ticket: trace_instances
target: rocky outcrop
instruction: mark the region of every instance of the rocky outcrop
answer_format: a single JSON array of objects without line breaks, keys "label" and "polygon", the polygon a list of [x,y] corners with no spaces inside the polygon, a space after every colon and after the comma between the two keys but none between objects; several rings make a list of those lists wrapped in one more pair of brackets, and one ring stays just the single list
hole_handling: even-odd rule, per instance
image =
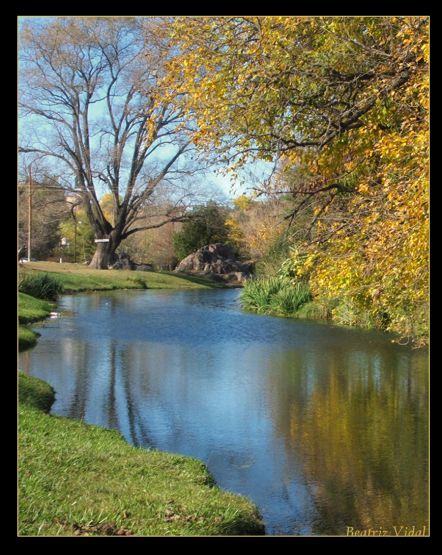
[{"label": "rocky outcrop", "polygon": [[237,260],[232,249],[226,245],[219,243],[215,243],[204,246],[194,253],[190,254],[179,263],[174,271],[179,272],[203,276],[220,281],[224,281],[228,283],[240,284],[250,275],[252,263],[243,263]]}]

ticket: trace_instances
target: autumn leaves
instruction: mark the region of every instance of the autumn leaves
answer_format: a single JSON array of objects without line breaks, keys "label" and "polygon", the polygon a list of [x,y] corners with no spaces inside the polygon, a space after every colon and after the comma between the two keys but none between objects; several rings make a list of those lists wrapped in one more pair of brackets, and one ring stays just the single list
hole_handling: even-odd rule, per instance
[{"label": "autumn leaves", "polygon": [[[305,182],[294,180],[290,189],[294,199],[293,213],[297,216],[308,208],[313,224],[310,238],[294,245],[308,265],[302,271],[317,298],[342,299],[357,313],[364,313],[372,325],[378,325],[420,343],[425,342],[428,322],[428,55],[428,20],[424,17],[185,17],[174,20],[172,29],[177,55],[170,63],[165,86],[179,92],[180,102],[194,125],[195,141],[200,149],[217,152],[233,172],[254,158],[277,160],[286,172],[301,168],[308,182],[322,182],[322,190],[305,204]],[[297,259],[292,262],[299,269]]]}]

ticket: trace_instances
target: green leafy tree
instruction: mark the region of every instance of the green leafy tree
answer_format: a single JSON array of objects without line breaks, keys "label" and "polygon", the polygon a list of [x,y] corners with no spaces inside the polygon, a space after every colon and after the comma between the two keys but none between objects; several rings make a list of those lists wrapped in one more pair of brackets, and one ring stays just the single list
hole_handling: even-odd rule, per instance
[{"label": "green leafy tree", "polygon": [[84,209],[79,209],[75,215],[75,219],[70,217],[60,224],[60,235],[67,240],[67,245],[60,247],[58,254],[62,257],[72,261],[83,262],[90,261],[95,253],[94,233],[93,229],[88,220]]},{"label": "green leafy tree", "polygon": [[178,259],[181,260],[193,252],[210,243],[229,243],[229,231],[225,223],[228,210],[212,202],[206,205],[195,208],[190,215],[190,220],[183,225],[182,231],[175,233],[173,241],[175,254]]}]

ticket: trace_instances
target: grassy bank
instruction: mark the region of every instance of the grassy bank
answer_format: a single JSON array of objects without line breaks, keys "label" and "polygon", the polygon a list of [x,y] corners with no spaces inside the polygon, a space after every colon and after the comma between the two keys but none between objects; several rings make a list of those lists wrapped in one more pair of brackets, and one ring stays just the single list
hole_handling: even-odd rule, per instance
[{"label": "grassy bank", "polygon": [[244,309],[258,313],[284,317],[334,321],[334,324],[364,328],[382,328],[378,322],[370,320],[368,313],[359,311],[341,299],[325,300],[312,297],[308,283],[304,282],[296,282],[276,276],[274,277],[263,277],[246,282],[241,298],[241,304]]},{"label": "grassy bank", "polygon": [[33,297],[24,293],[19,293],[18,304],[18,308],[19,326],[18,330],[19,348],[20,351],[25,350],[35,345],[39,334],[33,331],[28,325],[32,322],[42,320],[48,316],[55,305],[53,303],[39,299]]},{"label": "grassy bank", "polygon": [[66,263],[61,264],[53,262],[33,262],[20,265],[19,271],[21,275],[45,272],[54,277],[62,284],[65,293],[93,290],[134,289],[146,288],[153,289],[189,289],[223,287],[223,285],[204,278],[170,273],[115,270],[96,270],[80,264]]},{"label": "grassy bank", "polygon": [[300,281],[295,283],[291,280],[275,276],[273,277],[263,277],[247,281],[241,296],[241,304],[244,309],[257,313],[294,318],[321,320],[332,320],[337,324],[367,328],[376,326],[362,315],[348,310],[344,311],[345,306],[337,300],[329,301],[318,299],[313,299],[308,283]]},{"label": "grassy bank", "polygon": [[263,534],[263,527],[255,506],[246,498],[223,491],[215,486],[205,466],[198,460],[183,456],[133,447],[126,443],[119,433],[68,419],[47,415],[55,396],[52,388],[43,381],[19,374],[19,535],[89,535],[108,536],[121,535],[154,536]]},{"label": "grassy bank", "polygon": [[[294,280],[276,276],[271,277],[260,277],[246,282],[241,297],[241,304],[244,309],[256,313],[293,318],[301,318],[316,320],[327,320],[341,326],[380,330],[389,333],[392,341],[417,347],[425,347],[428,343],[428,336],[425,327],[420,324],[426,317],[415,308],[416,321],[410,324],[410,333],[405,336],[390,328],[390,322],[389,315],[385,312],[372,310],[370,305],[365,307],[361,304],[344,297],[336,298],[330,298],[312,297],[308,283],[302,281],[294,282]],[[427,307],[423,306],[420,310],[424,311]]]},{"label": "grassy bank", "polygon": [[[43,381],[19,373],[19,535],[24,536],[130,536],[171,536],[263,534],[263,526],[256,508],[247,498],[223,491],[217,487],[204,464],[189,457],[137,448],[127,444],[118,432],[47,414],[54,400],[54,390]],[[147,288],[192,289],[219,286],[201,278],[155,273],[93,270],[72,264],[30,263],[20,268],[20,273],[30,275],[45,272],[62,284],[65,292],[130,288]],[[38,335],[29,328],[29,324],[47,317],[56,304],[19,292],[19,346],[21,351],[35,344]]]}]

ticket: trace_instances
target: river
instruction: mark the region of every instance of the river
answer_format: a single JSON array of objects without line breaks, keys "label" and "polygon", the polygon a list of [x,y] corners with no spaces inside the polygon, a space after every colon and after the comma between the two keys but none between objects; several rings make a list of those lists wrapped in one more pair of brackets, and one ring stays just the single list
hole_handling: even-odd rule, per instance
[{"label": "river", "polygon": [[50,383],[57,392],[52,413],[119,430],[130,444],[193,456],[205,462],[221,488],[246,495],[258,505],[269,535],[345,535],[348,527],[367,529],[428,525],[428,351],[393,344],[386,334],[303,320],[286,319],[244,313],[239,306],[239,289],[176,291],[160,290],[102,292],[62,296],[58,305],[62,315],[35,328],[42,334],[36,347],[20,356],[21,369]]}]

